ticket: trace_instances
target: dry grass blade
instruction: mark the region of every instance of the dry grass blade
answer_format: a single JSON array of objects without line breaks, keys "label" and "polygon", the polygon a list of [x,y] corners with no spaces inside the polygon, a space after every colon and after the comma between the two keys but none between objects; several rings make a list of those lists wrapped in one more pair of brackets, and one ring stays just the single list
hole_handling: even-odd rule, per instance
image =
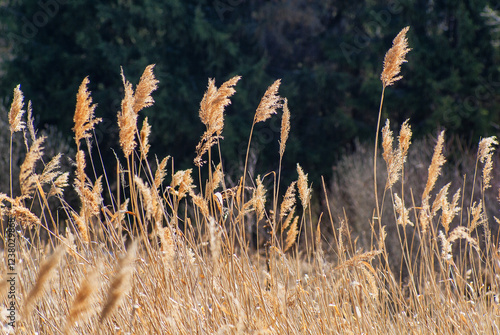
[{"label": "dry grass blade", "polygon": [[114,311],[121,303],[124,297],[131,288],[131,281],[134,269],[134,264],[136,256],[137,246],[137,242],[133,242],[129,248],[126,255],[118,262],[116,269],[116,274],[112,280],[111,285],[108,291],[106,300],[99,318],[101,322],[111,315]]},{"label": "dry grass blade", "polygon": [[381,80],[383,84],[384,88],[391,85],[403,77],[398,75],[400,71],[402,63],[406,62],[405,57],[407,53],[411,50],[408,46],[408,41],[406,37],[409,27],[404,27],[401,31],[396,37],[393,41],[393,45],[388,51],[385,56],[383,70],[381,76]]},{"label": "dry grass blade", "polygon": [[24,112],[22,109],[24,105],[23,100],[24,99],[22,91],[20,89],[20,84],[14,90],[14,95],[13,99],[8,116],[9,120],[11,135],[16,132],[20,131],[24,128],[24,124],[21,120],[22,116]]},{"label": "dry grass blade", "polygon": [[40,267],[34,287],[30,291],[27,297],[24,302],[24,307],[23,311],[26,318],[31,312],[32,308],[35,301],[43,292],[44,288],[47,283],[52,277],[56,268],[59,263],[65,252],[65,247],[59,246],[50,257],[43,262]]},{"label": "dry grass blade", "polygon": [[87,88],[89,81],[88,77],[85,77],[80,86],[77,95],[77,101],[76,108],[74,116],[74,121],[75,125],[73,129],[75,136],[75,142],[79,148],[81,138],[82,139],[86,139],[91,137],[90,131],[103,119],[99,118],[95,119],[94,114],[96,106],[95,104],[92,104],[92,99],[89,92]]},{"label": "dry grass blade", "polygon": [[271,86],[269,86],[259,104],[256,111],[255,116],[254,123],[262,122],[266,120],[272,116],[270,115],[276,114],[276,109],[282,107],[281,103],[282,99],[278,94],[278,90],[281,83],[281,79],[277,79]]}]

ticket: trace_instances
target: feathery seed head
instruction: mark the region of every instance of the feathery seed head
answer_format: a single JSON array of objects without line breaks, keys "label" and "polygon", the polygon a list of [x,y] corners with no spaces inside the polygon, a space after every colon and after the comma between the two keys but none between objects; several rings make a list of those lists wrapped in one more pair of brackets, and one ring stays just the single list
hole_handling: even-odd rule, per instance
[{"label": "feathery seed head", "polygon": [[24,105],[23,100],[24,99],[22,91],[20,89],[20,84],[14,90],[14,95],[10,110],[8,115],[10,127],[11,135],[15,132],[20,131],[25,127],[24,122],[20,121],[24,112],[22,109]]},{"label": "feathery seed head", "polygon": [[142,75],[140,79],[139,83],[136,88],[135,94],[133,96],[133,110],[135,114],[145,108],[153,105],[154,101],[151,95],[153,91],[157,90],[157,85],[159,82],[155,77],[153,71],[155,64],[152,64],[147,66]]},{"label": "feathery seed head", "polygon": [[308,175],[304,173],[300,165],[297,162],[297,170],[299,177],[297,183],[298,190],[302,205],[304,209],[305,210],[308,206],[310,199],[311,191],[309,187],[308,186]]},{"label": "feathery seed head", "polygon": [[284,98],[283,111],[281,126],[280,139],[280,147],[279,152],[280,156],[283,156],[285,149],[290,129],[290,112],[288,106],[288,102],[286,98]]},{"label": "feathery seed head", "polygon": [[483,188],[486,189],[491,187],[490,180],[491,182],[491,173],[493,166],[492,157],[495,149],[494,146],[499,144],[495,136],[485,138],[480,141],[479,146],[478,155],[480,162],[484,164],[482,173],[483,177]]},{"label": "feathery seed head", "polygon": [[80,86],[77,95],[77,102],[74,116],[74,120],[75,126],[72,128],[75,133],[75,142],[79,148],[81,138],[82,139],[86,139],[91,137],[90,131],[92,130],[97,123],[101,122],[102,118],[94,118],[94,112],[97,104],[92,104],[92,99],[89,92],[87,88],[89,81],[88,77],[85,77]]},{"label": "feathery seed head", "polygon": [[388,51],[385,56],[384,60],[383,69],[381,76],[381,80],[383,84],[384,88],[391,85],[398,80],[402,79],[402,76],[397,76],[400,72],[402,63],[406,62],[405,57],[407,53],[411,50],[408,46],[408,41],[406,35],[410,27],[404,27],[400,32],[393,41],[393,45]]},{"label": "feathery seed head", "polygon": [[272,85],[268,87],[257,108],[255,115],[254,123],[262,122],[267,120],[269,118],[274,114],[276,114],[276,109],[282,107],[282,98],[278,94],[278,90],[281,83],[281,79],[277,79]]},{"label": "feathery seed head", "polygon": [[197,155],[194,161],[195,165],[200,167],[205,162],[200,158],[204,154],[214,145],[221,136],[224,124],[224,108],[231,103],[230,98],[236,92],[234,87],[241,78],[240,76],[235,76],[221,85],[221,86],[218,90],[213,79],[209,79],[207,91],[205,93],[200,105],[199,115],[202,122],[207,128],[196,148]]}]

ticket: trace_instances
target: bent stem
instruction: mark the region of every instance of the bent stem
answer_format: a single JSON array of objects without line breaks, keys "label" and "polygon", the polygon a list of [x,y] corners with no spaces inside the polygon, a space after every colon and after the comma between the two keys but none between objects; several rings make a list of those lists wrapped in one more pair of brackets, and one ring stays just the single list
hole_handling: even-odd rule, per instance
[{"label": "bent stem", "polygon": [[379,228],[381,228],[381,216],[379,202],[378,198],[377,181],[377,163],[378,145],[379,135],[381,116],[384,96],[385,90],[385,84],[382,91],[378,117],[376,135],[374,153],[374,190],[376,203],[376,207],[377,219],[379,223]]}]

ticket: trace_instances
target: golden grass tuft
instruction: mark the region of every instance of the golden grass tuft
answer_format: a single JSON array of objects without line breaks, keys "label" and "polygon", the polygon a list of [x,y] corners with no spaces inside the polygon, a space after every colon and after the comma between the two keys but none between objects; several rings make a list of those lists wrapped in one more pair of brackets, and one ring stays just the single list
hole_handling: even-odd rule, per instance
[{"label": "golden grass tuft", "polygon": [[385,56],[383,66],[383,70],[381,76],[381,80],[383,84],[384,88],[391,85],[398,80],[402,79],[402,76],[397,76],[400,72],[402,63],[406,62],[405,57],[407,53],[411,50],[408,46],[408,41],[406,35],[410,27],[404,27],[400,32],[393,41],[393,45],[388,51]]}]

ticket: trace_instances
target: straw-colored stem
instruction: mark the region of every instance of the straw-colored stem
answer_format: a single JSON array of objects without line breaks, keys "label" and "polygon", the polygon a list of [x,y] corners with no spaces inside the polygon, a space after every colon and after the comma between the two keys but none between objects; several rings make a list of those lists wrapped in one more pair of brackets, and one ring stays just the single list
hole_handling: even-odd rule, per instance
[{"label": "straw-colored stem", "polygon": [[384,95],[385,91],[385,86],[384,86],[382,91],[378,117],[375,142],[374,155],[374,190],[376,203],[376,207],[377,219],[379,223],[379,228],[381,228],[381,216],[378,197],[377,180],[377,163],[378,145],[380,125],[382,111]]}]

